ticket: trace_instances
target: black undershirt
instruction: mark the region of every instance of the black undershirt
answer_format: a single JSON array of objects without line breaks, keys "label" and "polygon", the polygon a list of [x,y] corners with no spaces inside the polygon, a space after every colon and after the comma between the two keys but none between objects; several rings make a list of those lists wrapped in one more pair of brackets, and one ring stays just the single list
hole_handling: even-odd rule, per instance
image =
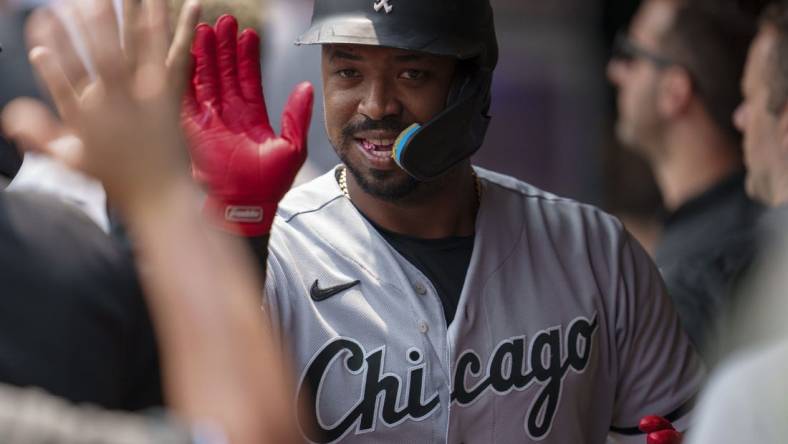
[{"label": "black undershirt", "polygon": [[367,219],[377,230],[391,246],[416,267],[430,280],[437,292],[442,304],[447,325],[451,324],[455,316],[473,250],[474,235],[461,237],[456,236],[438,239],[423,239],[392,232],[384,229]]}]

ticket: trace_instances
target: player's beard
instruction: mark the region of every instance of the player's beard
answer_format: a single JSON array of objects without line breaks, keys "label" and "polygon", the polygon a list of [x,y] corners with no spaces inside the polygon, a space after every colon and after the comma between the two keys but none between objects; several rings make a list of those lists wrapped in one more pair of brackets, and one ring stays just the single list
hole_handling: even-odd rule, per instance
[{"label": "player's beard", "polygon": [[414,178],[401,169],[389,170],[384,170],[368,168],[363,168],[354,160],[350,154],[354,149],[355,139],[354,135],[362,131],[377,130],[382,130],[394,132],[398,134],[405,130],[407,126],[397,118],[387,117],[381,120],[366,119],[361,122],[355,123],[351,122],[343,127],[340,140],[336,143],[332,141],[336,152],[356,182],[364,192],[376,198],[390,202],[395,202],[405,200],[414,195],[424,184]]}]

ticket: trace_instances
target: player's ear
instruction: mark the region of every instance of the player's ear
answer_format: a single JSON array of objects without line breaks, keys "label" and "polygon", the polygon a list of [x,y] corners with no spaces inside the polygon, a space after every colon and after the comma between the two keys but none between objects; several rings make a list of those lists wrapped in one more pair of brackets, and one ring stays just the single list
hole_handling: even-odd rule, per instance
[{"label": "player's ear", "polygon": [[661,74],[658,86],[657,104],[658,110],[663,116],[668,118],[679,115],[686,111],[690,106],[693,93],[693,83],[689,72],[684,68],[677,66],[671,66],[663,70]]}]

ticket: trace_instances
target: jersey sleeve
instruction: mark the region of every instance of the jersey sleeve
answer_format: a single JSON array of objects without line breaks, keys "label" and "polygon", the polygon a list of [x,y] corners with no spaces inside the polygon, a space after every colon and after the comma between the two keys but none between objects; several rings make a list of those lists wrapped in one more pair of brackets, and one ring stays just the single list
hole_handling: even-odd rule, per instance
[{"label": "jersey sleeve", "polygon": [[656,267],[641,246],[625,232],[618,258],[619,263],[615,309],[615,337],[617,352],[617,384],[611,431],[623,435],[639,434],[637,427],[640,418],[647,415],[661,415],[675,422],[684,423],[705,374],[703,366],[681,325]]},{"label": "jersey sleeve", "polygon": [[277,288],[276,283],[282,281],[281,277],[277,277],[277,272],[280,268],[275,256],[269,253],[267,260],[267,264],[264,284],[264,288],[262,302],[262,309],[270,320],[275,331],[279,331],[280,327],[277,314],[278,310],[278,296],[280,293]]}]

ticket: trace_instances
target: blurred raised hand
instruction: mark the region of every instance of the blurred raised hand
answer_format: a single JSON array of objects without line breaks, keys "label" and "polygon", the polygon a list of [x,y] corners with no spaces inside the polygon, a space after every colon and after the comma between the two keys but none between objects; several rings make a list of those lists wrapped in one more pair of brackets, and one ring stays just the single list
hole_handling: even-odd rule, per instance
[{"label": "blurred raised hand", "polygon": [[[7,106],[2,115],[3,131],[27,149],[43,152],[71,167],[95,177],[102,181],[110,197],[121,206],[154,198],[165,182],[182,179],[188,168],[188,159],[182,134],[179,130],[180,100],[186,85],[190,62],[189,49],[199,13],[198,2],[191,2],[184,7],[171,44],[167,8],[164,0],[125,0],[124,5],[124,33],[121,37],[111,0],[59,2],[59,15],[47,9],[36,11],[27,26],[32,48],[30,55],[31,61],[47,87],[59,114],[59,119],[44,104],[31,99],[18,99]],[[89,75],[58,16],[74,24],[95,70],[95,76]]]},{"label": "blurred raised hand", "polygon": [[[91,76],[80,66],[74,46],[59,44],[67,36],[53,13],[36,13],[28,26],[38,28],[43,43],[34,44],[30,57],[54,99],[60,119],[41,103],[27,99],[16,100],[3,111],[2,122],[5,132],[27,148],[44,152],[72,167],[99,178],[124,213],[145,265],[141,276],[159,341],[167,404],[180,418],[226,437],[211,436],[212,441],[245,444],[298,442],[292,383],[285,356],[272,338],[258,299],[263,290],[248,253],[238,241],[205,226],[199,214],[196,189],[189,175],[189,161],[180,121],[183,92],[188,83],[191,39],[200,11],[196,1],[185,5],[170,45],[165,0],[125,0],[122,38],[110,0],[62,0],[59,15],[76,24],[95,72]],[[303,143],[295,129],[285,133]],[[292,120],[303,123],[302,114]]]}]

